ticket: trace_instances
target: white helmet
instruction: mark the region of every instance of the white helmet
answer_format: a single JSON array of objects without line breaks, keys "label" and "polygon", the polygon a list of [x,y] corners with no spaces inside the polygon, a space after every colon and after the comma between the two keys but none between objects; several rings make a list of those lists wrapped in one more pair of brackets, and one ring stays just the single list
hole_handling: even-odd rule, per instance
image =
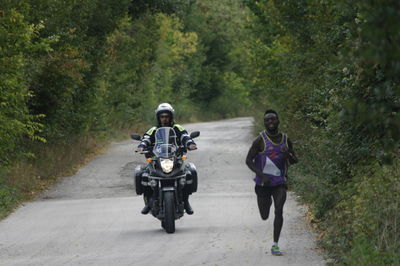
[{"label": "white helmet", "polygon": [[173,121],[175,109],[174,111],[173,107],[168,103],[162,103],[158,105],[158,106],[155,110],[156,117],[159,122],[159,115],[162,113],[169,113],[171,117],[171,122]]}]

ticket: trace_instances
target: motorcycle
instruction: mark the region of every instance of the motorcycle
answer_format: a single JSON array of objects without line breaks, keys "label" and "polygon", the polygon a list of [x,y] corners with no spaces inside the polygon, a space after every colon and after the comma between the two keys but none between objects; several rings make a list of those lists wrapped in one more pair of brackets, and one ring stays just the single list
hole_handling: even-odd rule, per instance
[{"label": "motorcycle", "polygon": [[[196,168],[193,163],[187,163],[186,148],[177,144],[175,130],[170,127],[161,127],[156,130],[154,145],[142,153],[146,155],[148,163],[147,167],[139,166],[135,169],[135,178],[136,192],[139,196],[147,189],[151,189],[153,197],[150,203],[152,215],[160,220],[162,228],[168,233],[175,233],[175,221],[184,215],[184,201],[183,194],[188,193],[190,194],[197,191],[197,173]],[[193,139],[200,135],[200,131],[194,131],[189,136]],[[142,136],[133,133],[130,138],[140,141]]]}]

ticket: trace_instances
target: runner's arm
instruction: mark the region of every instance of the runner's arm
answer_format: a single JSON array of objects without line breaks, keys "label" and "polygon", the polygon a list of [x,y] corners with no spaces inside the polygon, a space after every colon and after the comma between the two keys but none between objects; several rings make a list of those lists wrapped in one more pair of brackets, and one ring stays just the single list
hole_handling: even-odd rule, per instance
[{"label": "runner's arm", "polygon": [[255,173],[259,176],[263,176],[263,173],[257,168],[254,160],[258,153],[262,151],[263,140],[262,140],[261,136],[259,136],[253,141],[252,145],[249,150],[246,159],[246,164],[249,168],[249,169]]},{"label": "runner's arm", "polygon": [[294,164],[298,163],[298,159],[296,155],[295,154],[293,147],[293,143],[292,143],[289,138],[288,141],[288,159],[290,164]]}]

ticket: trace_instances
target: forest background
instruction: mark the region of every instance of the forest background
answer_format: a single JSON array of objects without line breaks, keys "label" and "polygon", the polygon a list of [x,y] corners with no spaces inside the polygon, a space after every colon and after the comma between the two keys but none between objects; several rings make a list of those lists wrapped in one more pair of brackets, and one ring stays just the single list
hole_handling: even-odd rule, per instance
[{"label": "forest background", "polygon": [[301,162],[290,171],[290,185],[309,206],[320,234],[320,243],[339,264],[400,265],[400,171],[399,167],[400,111],[400,2],[387,0],[364,1],[326,0],[288,0],[284,1],[262,0],[152,0],[0,0],[0,217],[4,217],[22,201],[28,199],[69,172],[107,141],[135,129],[143,129],[154,122],[154,109],[159,102],[170,102],[177,109],[177,121],[205,120],[257,114],[255,119],[261,122],[264,109],[275,108],[280,115],[283,129],[293,141]]}]

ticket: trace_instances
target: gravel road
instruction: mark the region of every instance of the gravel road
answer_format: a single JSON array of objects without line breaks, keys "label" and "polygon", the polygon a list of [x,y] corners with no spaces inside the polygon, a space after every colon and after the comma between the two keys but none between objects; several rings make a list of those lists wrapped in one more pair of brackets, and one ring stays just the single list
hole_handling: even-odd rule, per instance
[{"label": "gravel road", "polygon": [[[199,176],[199,190],[189,198],[195,212],[193,216],[186,215],[176,222],[176,233],[168,234],[161,229],[159,221],[150,215],[140,215],[144,199],[134,194],[133,170],[137,164],[144,164],[145,160],[141,155],[133,153],[133,149],[138,143],[131,140],[112,144],[106,153],[98,156],[80,170],[76,175],[68,177],[50,190],[46,192],[37,200],[26,204],[0,223],[0,265],[186,265],[325,265],[321,250],[316,249],[314,240],[315,235],[308,230],[304,218],[305,209],[295,201],[295,195],[290,192],[284,210],[284,224],[279,245],[286,255],[279,257],[273,256],[269,253],[272,242],[272,219],[263,222],[259,216],[252,178],[253,174],[244,163],[246,155],[252,141],[252,128],[253,120],[248,117],[220,121],[184,125],[188,131],[200,130],[202,135],[196,140],[199,149],[188,154],[188,159],[196,164]],[[273,218],[273,206],[269,215]]]}]

